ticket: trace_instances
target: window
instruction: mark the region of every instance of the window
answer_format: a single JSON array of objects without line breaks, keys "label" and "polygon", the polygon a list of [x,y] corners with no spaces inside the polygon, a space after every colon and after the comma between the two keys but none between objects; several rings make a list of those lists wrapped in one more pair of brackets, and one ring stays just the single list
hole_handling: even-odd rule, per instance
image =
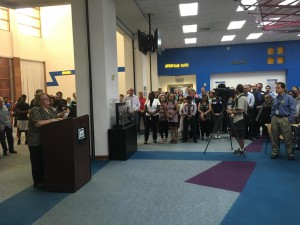
[{"label": "window", "polygon": [[40,12],[40,8],[22,8],[24,9],[19,9],[15,10],[16,12],[16,18],[18,26],[19,32],[23,34],[37,37],[41,37],[41,31]]},{"label": "window", "polygon": [[8,8],[0,7],[0,30],[10,31],[8,30],[10,30],[9,23],[9,12]]}]

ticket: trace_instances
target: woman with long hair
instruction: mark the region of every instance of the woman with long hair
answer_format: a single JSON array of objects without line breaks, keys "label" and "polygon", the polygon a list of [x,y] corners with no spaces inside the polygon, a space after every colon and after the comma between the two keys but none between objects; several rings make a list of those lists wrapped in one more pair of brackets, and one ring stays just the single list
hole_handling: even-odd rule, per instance
[{"label": "woman with long hair", "polygon": [[166,109],[167,109],[168,123],[170,131],[171,137],[171,141],[169,142],[174,144],[178,142],[178,106],[175,100],[175,95],[172,93],[170,93],[169,96]]},{"label": "woman with long hair", "polygon": [[166,110],[167,103],[165,95],[160,95],[159,97],[160,105],[161,103],[159,114],[159,120],[158,125],[159,129],[159,133],[161,137],[161,141],[167,141],[168,135],[169,132],[167,131],[169,130],[168,123],[168,119],[167,115]]},{"label": "woman with long hair", "polygon": [[211,104],[209,103],[208,96],[205,94],[203,94],[202,97],[202,102],[200,102],[198,106],[199,116],[200,125],[201,133],[201,140],[204,140],[204,135],[206,135],[205,138],[207,141],[211,132],[212,128],[211,121]]}]

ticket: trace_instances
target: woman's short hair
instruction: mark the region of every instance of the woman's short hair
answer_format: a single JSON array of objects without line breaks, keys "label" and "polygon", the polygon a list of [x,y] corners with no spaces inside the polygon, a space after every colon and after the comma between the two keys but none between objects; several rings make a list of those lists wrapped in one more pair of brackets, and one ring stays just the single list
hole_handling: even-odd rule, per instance
[{"label": "woman's short hair", "polygon": [[34,106],[40,106],[41,104],[40,103],[40,99],[42,95],[46,95],[48,94],[41,92],[43,93],[39,93],[35,95],[34,100],[33,102]]}]

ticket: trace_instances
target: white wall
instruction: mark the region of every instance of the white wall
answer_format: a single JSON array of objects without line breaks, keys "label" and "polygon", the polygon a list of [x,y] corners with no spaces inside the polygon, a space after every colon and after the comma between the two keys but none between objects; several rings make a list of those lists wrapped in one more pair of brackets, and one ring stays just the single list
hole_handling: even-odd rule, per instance
[{"label": "white wall", "polygon": [[[196,91],[196,75],[183,75],[181,76],[158,76],[159,87],[161,87],[163,91],[169,91],[168,89],[168,85],[174,85],[180,86],[182,84],[193,84],[193,87]],[[178,83],[176,82],[176,78],[183,78],[184,80],[184,82]]]},{"label": "white wall", "polygon": [[233,73],[213,74],[211,74],[210,79],[210,85],[211,89],[216,88],[216,82],[223,81],[227,82],[225,83],[227,87],[234,87],[234,88],[239,84],[251,84],[262,83],[264,87],[267,85],[267,80],[270,79],[277,79],[278,82],[286,82],[286,71],[282,70],[278,71],[261,71],[253,72]]},{"label": "white wall", "polygon": [[[118,67],[125,67],[124,43],[124,36],[118,32],[116,33],[117,39],[117,55]],[[126,68],[125,68],[125,72],[118,72],[118,93],[121,94],[125,95],[126,93]]]},{"label": "white wall", "polygon": [[12,39],[11,33],[9,32],[0,30],[0,41],[1,45],[0,50],[0,56],[3,57],[12,58],[13,56]]},{"label": "white wall", "polygon": [[[42,7],[41,10],[42,34],[43,46],[42,45],[44,58],[46,62],[46,78],[47,82],[52,81],[49,72],[57,71],[72,70],[75,68],[74,63],[73,38],[72,28],[72,24],[71,5],[65,5],[61,6]],[[62,76],[56,76],[59,86],[47,87],[48,93],[54,95],[58,91],[63,91],[63,98],[72,97],[72,93],[76,92],[75,81],[75,75],[66,75]]]},{"label": "white wall", "polygon": [[[45,62],[46,72],[46,77],[47,81],[52,81],[49,75],[49,71],[61,71],[74,69],[73,37],[72,31],[71,10],[71,5],[63,5],[65,6],[43,7],[41,9],[42,38],[34,37],[21,34],[18,31],[15,14],[15,10],[9,10],[10,18],[10,32],[6,31],[0,31],[0,56],[9,58],[16,57],[26,60],[32,61]],[[51,87],[47,88],[48,94],[54,94],[59,90],[63,92],[65,98],[68,96],[72,96],[72,93],[76,91],[75,84],[75,75],[70,75],[72,76],[57,77],[59,85],[58,87]]]}]

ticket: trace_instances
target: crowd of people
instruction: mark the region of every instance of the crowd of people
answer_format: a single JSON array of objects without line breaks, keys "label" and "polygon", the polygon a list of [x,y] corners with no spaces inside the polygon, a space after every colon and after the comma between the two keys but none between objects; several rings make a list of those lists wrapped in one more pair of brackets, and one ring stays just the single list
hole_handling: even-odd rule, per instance
[{"label": "crowd of people", "polygon": [[[6,156],[10,153],[17,153],[14,148],[13,126],[17,127],[17,139],[18,137],[17,145],[21,145],[21,135],[23,131],[25,134],[25,144],[28,145],[32,169],[32,175],[34,183],[34,187],[39,188],[43,188],[44,182],[44,171],[43,150],[41,142],[41,132],[40,127],[46,124],[58,121],[65,117],[76,117],[77,112],[76,93],[73,93],[73,99],[67,98],[68,100],[63,99],[63,95],[60,91],[56,93],[56,96],[52,96],[45,93],[40,89],[35,91],[35,96],[30,103],[31,104],[26,103],[27,96],[23,94],[13,106],[10,102],[9,104],[7,97],[0,97],[0,140],[3,151],[3,155]],[[7,140],[8,146],[7,148],[6,140]]]},{"label": "crowd of people", "polygon": [[[239,144],[240,148],[234,151],[234,154],[245,154],[244,141],[246,139],[253,141],[259,138],[267,139],[271,138],[272,144],[272,159],[278,158],[279,138],[281,134],[285,141],[289,160],[295,159],[292,146],[292,141],[296,141],[296,147],[300,148],[300,139],[299,135],[300,131],[295,128],[293,132],[290,123],[300,123],[300,96],[299,89],[295,86],[288,92],[284,83],[278,82],[276,85],[276,91],[272,91],[268,84],[263,91],[263,83],[258,83],[255,85],[246,85],[238,84],[235,89],[230,89],[221,84],[216,90],[205,91],[205,87],[201,87],[201,93],[197,94],[195,90],[188,86],[183,92],[180,88],[173,93],[163,92],[161,88],[148,94],[148,98],[143,97],[143,92],[139,92],[138,96],[134,96],[134,90],[130,88],[127,96],[120,96],[124,100],[132,100],[132,113],[136,112],[134,118],[139,134],[141,121],[142,119],[145,127],[144,138],[144,144],[148,144],[150,129],[152,133],[153,144],[158,142],[157,136],[160,136],[160,141],[175,144],[179,141],[186,142],[190,139],[196,143],[200,140],[207,140],[210,138],[221,139],[220,133],[230,133],[231,138],[236,138]],[[269,133],[266,124],[272,124],[272,133]]]}]

